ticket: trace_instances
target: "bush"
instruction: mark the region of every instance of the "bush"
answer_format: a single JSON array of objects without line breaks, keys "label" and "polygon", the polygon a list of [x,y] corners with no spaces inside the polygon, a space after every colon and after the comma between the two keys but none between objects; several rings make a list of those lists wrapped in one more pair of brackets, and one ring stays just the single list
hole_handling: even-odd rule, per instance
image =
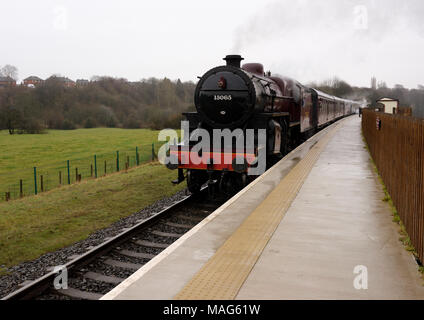
[{"label": "bush", "polygon": [[76,126],[70,121],[66,119],[66,120],[63,121],[61,129],[64,130],[72,130],[76,129]]},{"label": "bush", "polygon": [[140,128],[140,121],[136,119],[133,117],[132,117],[124,121],[123,127],[127,129],[136,129]]},{"label": "bush", "polygon": [[38,134],[45,133],[45,129],[37,120],[33,119],[26,119],[22,120],[21,124],[18,130],[18,134]]},{"label": "bush", "polygon": [[116,122],[115,118],[111,117],[109,118],[108,118],[106,122],[106,126],[109,128],[113,128],[118,127],[117,120]]},{"label": "bush", "polygon": [[97,127],[97,124],[95,120],[91,118],[88,118],[85,122],[84,127],[87,128],[93,128]]}]

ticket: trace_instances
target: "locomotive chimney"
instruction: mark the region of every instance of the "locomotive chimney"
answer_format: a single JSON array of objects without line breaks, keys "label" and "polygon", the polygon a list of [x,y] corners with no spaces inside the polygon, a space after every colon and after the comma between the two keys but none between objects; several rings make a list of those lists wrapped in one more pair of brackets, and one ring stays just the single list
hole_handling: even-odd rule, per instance
[{"label": "locomotive chimney", "polygon": [[222,60],[225,60],[227,66],[231,66],[233,67],[240,68],[241,66],[241,61],[245,59],[240,56],[241,55],[228,55]]}]

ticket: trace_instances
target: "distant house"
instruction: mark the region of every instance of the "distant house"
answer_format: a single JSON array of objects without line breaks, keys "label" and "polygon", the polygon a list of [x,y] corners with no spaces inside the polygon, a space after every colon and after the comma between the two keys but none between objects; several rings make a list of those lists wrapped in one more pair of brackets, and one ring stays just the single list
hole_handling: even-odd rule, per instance
[{"label": "distant house", "polygon": [[75,87],[76,83],[72,80],[66,77],[56,76],[52,76],[46,80],[53,80],[57,81],[61,83],[66,87]]},{"label": "distant house", "polygon": [[76,85],[79,86],[84,86],[89,84],[89,80],[83,79],[77,79],[76,81]]},{"label": "distant house", "polygon": [[66,77],[59,77],[58,80],[62,82],[65,86],[66,87],[75,87],[75,85],[76,85],[74,81]]},{"label": "distant house", "polygon": [[0,76],[0,87],[16,86],[16,81],[12,78],[7,76],[7,77]]},{"label": "distant house", "polygon": [[31,76],[23,80],[24,85],[27,86],[36,86],[41,84],[45,81],[44,80],[36,76]]},{"label": "distant house", "polygon": [[396,114],[398,113],[399,105],[399,100],[390,98],[382,98],[378,100],[377,99],[377,104],[382,105],[383,109],[383,112],[390,114]]}]

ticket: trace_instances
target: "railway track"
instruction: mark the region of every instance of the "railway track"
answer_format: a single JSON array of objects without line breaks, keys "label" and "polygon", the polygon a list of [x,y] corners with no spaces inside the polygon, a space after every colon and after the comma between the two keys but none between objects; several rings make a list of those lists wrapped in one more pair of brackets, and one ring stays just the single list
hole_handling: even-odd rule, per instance
[{"label": "railway track", "polygon": [[55,269],[6,296],[1,300],[26,300],[30,299],[43,300],[66,300],[73,299],[96,300],[104,295],[169,246],[224,203],[227,199],[221,198],[210,199],[206,188],[198,196],[191,195],[186,197],[147,219],[142,221],[112,238],[93,248],[82,255],[75,257],[61,268],[67,271],[68,283],[68,289],[55,289],[54,281],[59,274]]}]

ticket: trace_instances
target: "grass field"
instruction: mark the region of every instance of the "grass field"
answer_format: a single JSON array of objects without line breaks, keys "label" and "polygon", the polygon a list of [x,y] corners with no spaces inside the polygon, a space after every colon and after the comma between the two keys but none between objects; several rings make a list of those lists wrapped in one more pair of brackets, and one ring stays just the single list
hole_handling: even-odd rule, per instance
[{"label": "grass field", "polygon": [[[45,193],[8,202],[0,202],[0,264],[9,267],[25,261],[34,259],[45,253],[62,248],[87,237],[96,230],[106,227],[121,218],[129,215],[164,197],[169,196],[184,188],[185,184],[174,186],[169,182],[175,178],[175,171],[171,171],[157,163],[148,163],[124,172],[116,173],[97,179],[90,179],[68,186],[61,187]],[[89,147],[85,147],[87,153],[92,151]],[[5,273],[4,269],[0,268],[0,274]],[[123,137],[121,141],[131,142]]]},{"label": "grass field", "polygon": [[[144,162],[150,160],[151,155],[152,143],[156,143],[155,147],[156,151],[160,145],[157,140],[158,132],[146,129],[134,129],[97,128],[93,129],[81,129],[68,131],[56,130],[49,130],[46,134],[30,135],[9,135],[7,131],[0,131],[0,199],[4,200],[6,192],[11,192],[13,198],[19,197],[19,180],[23,179],[24,195],[34,194],[34,184],[33,167],[37,167],[37,180],[43,175],[44,189],[51,190],[59,185],[59,171],[61,171],[62,183],[67,183],[67,170],[66,161],[70,159],[70,176],[71,182],[75,182],[75,168],[77,168],[83,179],[91,175],[91,165],[94,165],[94,153],[97,157],[98,175],[103,175],[105,170],[105,160],[107,174],[116,171],[116,151],[120,151],[120,169],[124,167],[128,156],[130,160],[130,167],[136,163],[136,146],[138,146],[140,161]],[[40,181],[38,181],[38,191],[40,188]]]}]

